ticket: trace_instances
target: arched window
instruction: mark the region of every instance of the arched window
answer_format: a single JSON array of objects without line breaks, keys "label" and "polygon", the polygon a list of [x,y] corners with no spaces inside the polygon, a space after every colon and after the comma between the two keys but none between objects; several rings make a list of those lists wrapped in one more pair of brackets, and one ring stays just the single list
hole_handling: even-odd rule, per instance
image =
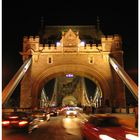
[{"label": "arched window", "polygon": [[94,63],[94,58],[93,57],[89,57],[89,63],[92,64]]},{"label": "arched window", "polygon": [[51,56],[49,56],[47,62],[48,64],[52,64],[53,62],[53,57]]}]

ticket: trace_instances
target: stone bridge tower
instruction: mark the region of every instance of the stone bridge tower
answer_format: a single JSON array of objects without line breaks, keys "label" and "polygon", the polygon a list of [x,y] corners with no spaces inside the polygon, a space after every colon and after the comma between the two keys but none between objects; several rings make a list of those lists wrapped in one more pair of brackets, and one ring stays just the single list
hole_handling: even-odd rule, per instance
[{"label": "stone bridge tower", "polygon": [[46,26],[43,34],[41,40],[43,40],[43,45],[39,36],[33,37],[34,36],[24,37],[23,40],[23,50],[21,53],[24,62],[28,57],[32,56],[32,64],[30,68],[22,80],[21,84],[20,103],[20,107],[29,108],[39,107],[39,102],[42,90],[46,82],[54,78],[65,75],[69,73],[83,77],[85,77],[93,81],[99,88],[102,92],[102,98],[101,102],[102,106],[106,106],[107,104],[111,107],[125,107],[125,94],[123,82],[121,80],[114,71],[111,66],[109,62],[109,56],[115,58],[120,65],[123,66],[123,58],[122,43],[120,35],[104,36],[101,31],[97,30],[95,26],[87,25],[85,26]]}]

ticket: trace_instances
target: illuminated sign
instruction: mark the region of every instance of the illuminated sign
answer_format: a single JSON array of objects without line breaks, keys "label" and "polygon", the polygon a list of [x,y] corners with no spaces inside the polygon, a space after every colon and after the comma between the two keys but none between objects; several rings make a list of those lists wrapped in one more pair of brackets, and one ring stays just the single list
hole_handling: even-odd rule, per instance
[{"label": "illuminated sign", "polygon": [[73,77],[75,75],[71,74],[66,74],[66,77],[69,78]]}]

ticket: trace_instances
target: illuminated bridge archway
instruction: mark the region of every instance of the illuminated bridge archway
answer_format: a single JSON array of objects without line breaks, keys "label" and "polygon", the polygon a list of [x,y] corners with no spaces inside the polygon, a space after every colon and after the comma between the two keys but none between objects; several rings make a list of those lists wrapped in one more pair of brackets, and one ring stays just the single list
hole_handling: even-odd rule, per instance
[{"label": "illuminated bridge archway", "polygon": [[[94,40],[97,40],[96,36],[95,27],[93,26],[65,26],[65,29],[62,33],[63,28],[59,26],[55,26],[51,27],[49,26],[44,34],[44,38],[49,39],[49,36],[55,35],[59,32],[61,32],[61,38],[54,44],[40,44],[40,37],[34,37],[32,36],[28,37],[24,37],[23,42],[23,52],[21,52],[24,61],[30,56],[32,56],[32,63],[30,68],[25,75],[21,83],[21,88],[20,107],[38,107],[39,100],[38,98],[45,83],[49,80],[58,76],[63,76],[69,73],[83,77],[86,77],[97,84],[101,89],[103,97],[102,98],[102,105],[105,106],[105,101],[108,100],[111,106],[118,106],[123,107],[126,105],[125,100],[125,95],[124,84],[118,76],[114,71],[110,65],[109,58],[110,55],[117,60],[117,62],[123,67],[123,57],[122,44],[120,36],[116,35],[112,36],[99,36],[98,40],[102,43],[94,44]],[[83,42],[83,38],[89,40],[84,36],[91,36],[93,39],[92,44],[87,42]]]},{"label": "illuminated bridge archway", "polygon": [[[109,36],[103,36],[103,34],[97,35],[97,30],[96,32],[95,26],[56,26],[50,27],[46,27],[46,30],[43,38],[49,41],[50,37],[58,34],[62,37],[56,40],[59,41],[53,44],[46,42],[46,44],[42,44],[40,41],[41,38],[38,36],[34,37],[32,36],[28,37],[24,37],[23,42],[23,50],[21,53],[24,63],[31,55],[32,62],[30,68],[28,69],[21,82],[20,99],[20,107],[24,108],[37,107],[39,106],[39,97],[42,89],[45,83],[54,78],[58,76],[63,76],[70,73],[83,77],[85,77],[89,79],[99,86],[102,92],[102,105],[105,106],[105,100],[109,101],[111,107],[125,107],[126,103],[125,98],[125,89],[124,85],[122,81],[114,70],[110,64],[110,59],[109,61],[110,56],[115,59],[120,66],[123,67],[123,59],[122,42],[121,37],[117,35]],[[98,43],[94,41],[98,39]],[[91,41],[87,36],[90,36]],[[84,43],[83,38],[85,41]]]},{"label": "illuminated bridge archway", "polygon": [[[110,100],[111,96],[111,90],[109,86],[109,84],[105,79],[99,72],[94,69],[94,70],[89,67],[87,67],[83,65],[68,65],[70,66],[64,65],[60,65],[62,66],[56,66],[49,69],[48,69],[40,74],[37,78],[35,82],[34,80],[33,87],[31,93],[33,93],[32,104],[33,106],[37,106],[39,102],[39,98],[38,98],[40,93],[41,93],[42,88],[43,88],[45,83],[46,83],[51,79],[55,78],[59,76],[63,76],[69,73],[83,77],[86,77],[92,81],[98,86],[100,87],[103,93],[103,99],[107,99]],[[65,68],[65,72],[64,74],[63,68]],[[58,71],[57,72],[57,73],[54,72]]]}]

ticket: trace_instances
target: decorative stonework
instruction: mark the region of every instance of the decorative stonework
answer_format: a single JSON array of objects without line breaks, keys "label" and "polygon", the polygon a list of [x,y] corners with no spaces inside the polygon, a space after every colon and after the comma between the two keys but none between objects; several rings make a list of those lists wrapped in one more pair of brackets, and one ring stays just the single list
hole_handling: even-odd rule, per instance
[{"label": "decorative stonework", "polygon": [[70,28],[66,33],[63,33],[61,41],[60,41],[63,45],[63,47],[77,47],[80,41],[78,33],[75,34]]}]

